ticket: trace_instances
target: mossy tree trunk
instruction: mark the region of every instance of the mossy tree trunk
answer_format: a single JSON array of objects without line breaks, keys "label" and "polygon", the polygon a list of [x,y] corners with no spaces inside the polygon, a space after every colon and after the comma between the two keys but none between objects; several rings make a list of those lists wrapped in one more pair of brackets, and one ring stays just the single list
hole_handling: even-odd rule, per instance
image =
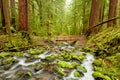
[{"label": "mossy tree trunk", "polygon": [[14,28],[15,29],[16,29],[15,20],[15,0],[10,0],[11,12],[11,16],[12,20],[11,18],[11,23]]},{"label": "mossy tree trunk", "polygon": [[19,17],[18,22],[19,20],[18,25],[18,31],[22,31],[22,35],[24,39],[25,38],[30,39],[29,34],[30,33],[28,33],[30,29],[29,28],[29,0],[18,0],[19,7],[18,5],[19,13]]},{"label": "mossy tree trunk", "polygon": [[7,0],[2,0],[3,6],[3,11],[5,19],[5,23],[6,31],[9,36],[11,36],[11,30],[10,29],[11,25],[10,20],[9,7],[9,1]]}]

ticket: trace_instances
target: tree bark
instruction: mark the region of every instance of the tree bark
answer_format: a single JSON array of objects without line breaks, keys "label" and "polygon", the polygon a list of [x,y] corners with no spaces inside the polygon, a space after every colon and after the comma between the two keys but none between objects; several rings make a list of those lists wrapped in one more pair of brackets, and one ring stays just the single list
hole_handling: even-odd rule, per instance
[{"label": "tree bark", "polygon": [[18,31],[29,31],[29,9],[28,5],[29,3],[28,2],[30,1],[26,0],[18,0],[19,2],[19,7],[18,5],[19,13],[19,18],[18,27]]},{"label": "tree bark", "polygon": [[[108,19],[110,19],[117,16],[118,4],[118,0],[110,0],[109,9]],[[108,26],[112,26],[116,25],[117,21],[116,23],[116,20],[112,20],[114,21],[108,22],[107,26],[110,27]]]},{"label": "tree bark", "polygon": [[16,29],[15,20],[15,0],[11,0],[10,2],[11,8],[11,18],[12,16],[11,22],[12,26]]},{"label": "tree bark", "polygon": [[[4,26],[5,28],[5,17],[3,11],[3,2],[4,1],[0,0],[0,3],[1,13],[2,25],[2,30],[3,28]],[[5,31],[4,30],[4,32],[5,32]]]},{"label": "tree bark", "polygon": [[[100,13],[102,4],[101,6],[101,0],[92,0],[91,9],[90,18],[89,22],[89,26],[92,27],[99,23],[100,21]],[[95,29],[90,32],[94,32],[98,30],[96,29]]]},{"label": "tree bark", "polygon": [[3,6],[3,11],[5,19],[5,23],[6,31],[8,35],[11,35],[11,33],[10,26],[11,28],[10,20],[9,7],[9,3],[8,5],[9,1],[7,0],[2,0]]}]

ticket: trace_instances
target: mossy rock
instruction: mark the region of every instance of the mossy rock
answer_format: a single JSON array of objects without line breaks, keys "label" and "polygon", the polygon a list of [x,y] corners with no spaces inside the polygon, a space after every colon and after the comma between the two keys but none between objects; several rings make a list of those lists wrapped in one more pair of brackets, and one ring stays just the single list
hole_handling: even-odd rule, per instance
[{"label": "mossy rock", "polygon": [[11,53],[7,52],[3,52],[1,53],[0,54],[0,58],[4,58],[11,55]]},{"label": "mossy rock", "polygon": [[38,71],[42,69],[43,67],[43,65],[41,64],[36,64],[35,67],[35,71]]},{"label": "mossy rock", "polygon": [[24,57],[24,53],[22,52],[14,52],[10,54],[14,55],[12,56],[20,57]]},{"label": "mossy rock", "polygon": [[53,60],[58,56],[54,54],[54,55],[49,56],[45,57],[45,60],[49,61]]},{"label": "mossy rock", "polygon": [[75,71],[74,74],[75,77],[81,77],[85,75],[83,73],[79,71]]},{"label": "mossy rock", "polygon": [[78,55],[78,60],[81,62],[86,58],[85,55],[81,54]]},{"label": "mossy rock", "polygon": [[58,56],[59,59],[62,60],[70,60],[71,58],[71,53],[67,52],[62,52],[64,53],[60,53]]},{"label": "mossy rock", "polygon": [[14,76],[12,80],[23,79],[27,78],[25,79],[27,79],[33,76],[33,73],[30,71],[21,69],[17,71]]},{"label": "mossy rock", "polygon": [[103,68],[102,67],[94,66],[94,70],[97,71],[102,72],[103,70]]},{"label": "mossy rock", "polygon": [[96,72],[98,71],[95,72],[91,75],[95,78],[102,78],[104,80],[111,80],[111,78],[105,75],[100,72]]},{"label": "mossy rock", "polygon": [[4,59],[2,62],[3,65],[8,64],[15,62],[15,60],[11,57]]},{"label": "mossy rock", "polygon": [[106,66],[106,65],[104,61],[105,60],[99,59],[97,59],[93,61],[93,65],[101,67]]},{"label": "mossy rock", "polygon": [[29,50],[29,54],[34,55],[42,54],[45,50],[44,48],[36,49],[34,49],[30,48]]},{"label": "mossy rock", "polygon": [[13,64],[11,62],[10,64],[6,64],[2,66],[0,66],[0,69],[3,70],[9,70],[12,66]]},{"label": "mossy rock", "polygon": [[87,72],[87,69],[84,67],[79,65],[78,67],[77,65],[77,69],[79,69],[85,72]]},{"label": "mossy rock", "polygon": [[54,70],[59,74],[62,76],[65,76],[65,74],[62,69],[63,68],[55,67]]},{"label": "mossy rock", "polygon": [[75,68],[78,64],[74,62],[73,63],[69,63],[65,61],[60,61],[56,64],[59,64],[57,65],[63,68],[66,68],[71,69]]}]

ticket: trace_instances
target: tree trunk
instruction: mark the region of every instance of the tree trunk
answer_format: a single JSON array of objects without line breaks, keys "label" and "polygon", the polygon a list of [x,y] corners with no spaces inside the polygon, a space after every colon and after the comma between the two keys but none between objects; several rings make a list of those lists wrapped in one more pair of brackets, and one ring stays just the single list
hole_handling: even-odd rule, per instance
[{"label": "tree trunk", "polygon": [[[100,21],[100,13],[102,4],[101,6],[101,0],[92,0],[91,11],[90,15],[89,26],[92,27],[99,23]],[[98,30],[96,29],[95,29],[89,32],[94,32]]]},{"label": "tree trunk", "polygon": [[29,13],[28,0],[18,0],[19,2],[19,7],[18,5],[19,13],[19,18],[18,27],[18,31],[29,31],[29,14],[27,13]]},{"label": "tree trunk", "polygon": [[[0,0],[0,5],[1,13],[2,25],[2,30],[3,28],[4,26],[5,28],[5,17],[3,11],[3,2],[4,1]],[[5,30],[4,31],[5,33]]]},{"label": "tree trunk", "polygon": [[[113,18],[117,16],[118,4],[118,0],[110,0],[109,9],[108,19],[109,19]],[[110,26],[116,25],[117,21],[116,23],[116,20],[112,20],[114,21],[108,22],[108,26],[107,24],[108,28]]]},{"label": "tree trunk", "polygon": [[9,1],[7,0],[2,0],[3,6],[3,11],[5,19],[5,23],[6,31],[8,35],[12,35],[11,34],[10,26],[11,28],[10,20],[9,7]]},{"label": "tree trunk", "polygon": [[15,20],[15,0],[11,0],[10,2],[11,8],[11,18],[12,16],[11,22],[12,26],[16,29]]}]

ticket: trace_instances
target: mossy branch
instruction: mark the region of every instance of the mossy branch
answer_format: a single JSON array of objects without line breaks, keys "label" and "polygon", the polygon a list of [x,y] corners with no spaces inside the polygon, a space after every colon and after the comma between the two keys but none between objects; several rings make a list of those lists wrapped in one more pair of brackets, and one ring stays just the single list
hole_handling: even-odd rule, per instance
[{"label": "mossy branch", "polygon": [[97,27],[101,25],[109,22],[117,19],[120,19],[120,16],[116,17],[114,17],[105,21],[102,22],[94,26],[89,28],[86,32],[86,34],[88,37],[92,29]]}]

